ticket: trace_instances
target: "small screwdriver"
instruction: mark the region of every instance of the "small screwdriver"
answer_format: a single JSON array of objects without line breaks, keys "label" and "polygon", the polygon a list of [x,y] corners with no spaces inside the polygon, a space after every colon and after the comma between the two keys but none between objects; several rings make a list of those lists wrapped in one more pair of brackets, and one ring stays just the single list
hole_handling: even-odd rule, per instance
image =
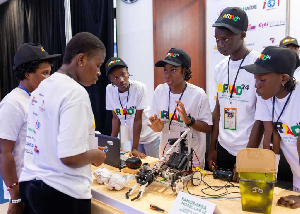
[{"label": "small screwdriver", "polygon": [[165,210],[159,207],[152,204],[150,204],[150,208],[157,211],[162,212],[166,212],[167,213]]}]

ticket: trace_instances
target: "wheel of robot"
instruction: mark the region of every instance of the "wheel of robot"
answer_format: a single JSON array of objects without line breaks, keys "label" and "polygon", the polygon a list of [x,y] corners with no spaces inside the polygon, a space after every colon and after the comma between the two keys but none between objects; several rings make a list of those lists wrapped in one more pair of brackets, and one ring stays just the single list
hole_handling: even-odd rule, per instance
[{"label": "wheel of robot", "polygon": [[184,188],[184,183],[180,180],[178,180],[175,184],[176,193],[178,194],[181,190],[182,192]]},{"label": "wheel of robot", "polygon": [[195,171],[192,176],[192,183],[195,187],[196,186],[200,185],[202,178],[201,172],[197,171]]}]

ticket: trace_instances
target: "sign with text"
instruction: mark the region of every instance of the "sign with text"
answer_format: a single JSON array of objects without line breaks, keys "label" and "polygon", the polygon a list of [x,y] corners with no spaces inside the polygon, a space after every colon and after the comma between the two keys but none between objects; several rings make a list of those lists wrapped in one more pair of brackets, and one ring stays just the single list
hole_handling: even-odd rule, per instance
[{"label": "sign with text", "polygon": [[169,213],[188,214],[213,214],[216,207],[216,205],[212,203],[207,201],[183,192],[179,192],[179,193],[172,207],[169,212]]}]

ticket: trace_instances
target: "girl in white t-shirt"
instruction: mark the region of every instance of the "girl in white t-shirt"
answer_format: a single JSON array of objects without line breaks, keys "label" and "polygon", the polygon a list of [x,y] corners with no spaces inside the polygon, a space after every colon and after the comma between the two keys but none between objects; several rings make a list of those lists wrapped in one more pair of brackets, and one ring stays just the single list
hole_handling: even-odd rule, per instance
[{"label": "girl in white t-shirt", "polygon": [[[264,49],[260,57],[256,60],[255,64],[242,67],[249,72],[255,74],[257,93],[259,96],[256,107],[257,109],[255,117],[256,120],[272,122],[274,124],[273,128],[277,131],[281,139],[280,146],[290,166],[293,173],[293,187],[294,191],[300,192],[300,164],[299,160],[300,150],[300,140],[299,136],[300,124],[300,116],[298,113],[300,106],[299,100],[300,94],[300,84],[293,79],[294,70],[299,66],[299,57],[292,51],[286,48],[282,48],[269,46]],[[288,198],[285,200],[281,199],[278,203],[284,205],[284,204],[293,206],[295,202],[293,198],[293,203],[289,203]],[[266,126],[265,128],[265,132],[272,133]]]},{"label": "girl in white t-shirt", "polygon": [[164,67],[164,71],[165,84],[158,85],[155,90],[152,102],[151,111],[152,115],[149,119],[151,124],[149,126],[156,132],[161,132],[160,151],[160,158],[170,146],[168,143],[168,139],[173,138],[178,138],[181,132],[185,131],[186,127],[191,127],[191,145],[194,151],[194,158],[193,162],[195,166],[199,166],[204,169],[205,163],[206,139],[206,134],[212,130],[212,119],[208,99],[203,89],[187,82],[191,77],[191,60],[189,55],[184,50],[173,48],[167,53],[166,59],[156,62],[155,67]]},{"label": "girl in white t-shirt", "polygon": [[147,103],[146,86],[141,82],[129,80],[129,76],[128,67],[122,59],[117,57],[111,57],[106,64],[106,72],[108,77],[112,84],[108,85],[106,89],[106,109],[111,110],[113,115],[112,122],[112,132],[110,136],[117,137],[121,129],[121,139],[125,141],[124,136],[128,136],[127,140],[131,141],[132,146],[130,155],[135,156],[140,158],[144,158],[148,155],[154,157],[158,157],[159,143],[159,135],[151,130],[147,125],[148,121],[148,115],[149,107]]},{"label": "girl in white t-shirt", "polygon": [[19,46],[14,58],[14,72],[16,79],[20,81],[18,87],[14,89],[4,97],[0,104],[0,172],[4,182],[3,186],[5,199],[11,199],[7,213],[17,213],[22,212],[24,205],[20,198],[18,180],[23,166],[24,148],[26,140],[27,116],[30,96],[33,90],[35,90],[42,80],[50,76],[51,66],[51,61],[60,56],[60,54],[49,55],[40,44],[24,43]]},{"label": "girl in white t-shirt", "polygon": [[106,51],[103,43],[95,36],[90,33],[82,32],[75,35],[69,42],[66,47],[62,66],[58,71],[42,82],[32,94],[28,112],[27,131],[24,160],[24,165],[20,177],[20,192],[21,196],[31,213],[52,214],[79,213],[84,214],[91,213],[91,187],[92,181],[91,168],[91,164],[98,166],[104,162],[105,156],[105,152],[94,143],[95,133],[95,125],[94,118],[88,93],[83,86],[89,86],[96,83],[100,74],[100,67],[104,61],[106,55]]}]

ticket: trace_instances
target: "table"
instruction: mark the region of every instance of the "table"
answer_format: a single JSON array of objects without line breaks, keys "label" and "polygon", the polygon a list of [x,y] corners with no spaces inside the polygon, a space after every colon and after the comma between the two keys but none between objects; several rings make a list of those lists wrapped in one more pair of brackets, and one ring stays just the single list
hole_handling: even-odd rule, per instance
[{"label": "table", "polygon": [[[150,209],[150,204],[153,204],[168,211],[172,206],[177,195],[172,191],[170,187],[157,182],[154,182],[147,187],[141,199],[134,201],[125,198],[125,194],[128,190],[131,187],[135,184],[135,180],[131,180],[122,190],[118,191],[114,190],[110,190],[104,185],[99,185],[94,178],[92,186],[92,192],[93,198],[98,200],[125,213],[141,213],[158,214],[159,212]],[[253,212],[248,212],[242,211],[241,200],[240,198],[228,199],[224,198],[214,199],[205,199],[216,204],[222,214],[232,214],[238,213],[247,214]],[[293,214],[300,213],[300,209],[293,209],[277,206],[276,203],[280,197],[288,195],[300,195],[298,193],[275,187],[274,191],[272,209],[272,214],[279,214],[286,213]],[[226,184],[225,181],[213,179],[212,175],[207,175],[202,179],[212,186],[222,186]],[[201,190],[206,187],[202,182],[200,185],[195,187],[190,184],[188,186],[189,191],[194,194],[202,195]],[[99,167],[104,167],[108,169],[112,172],[124,173],[113,167],[104,164]],[[234,193],[224,197],[240,197],[240,193]],[[239,192],[239,188],[233,187],[228,190],[231,192]],[[97,204],[92,204],[92,210],[98,209]],[[211,194],[215,194],[217,193],[211,190],[207,190],[206,193]],[[138,190],[134,190],[133,197],[137,195]],[[93,166],[92,171],[96,170],[98,167]],[[153,158],[148,160],[153,164]],[[187,192],[186,186],[183,192]],[[238,182],[234,184],[238,187]],[[216,194],[222,193],[221,191]],[[106,213],[110,213],[108,210]],[[147,157],[146,161],[148,161]]]}]

